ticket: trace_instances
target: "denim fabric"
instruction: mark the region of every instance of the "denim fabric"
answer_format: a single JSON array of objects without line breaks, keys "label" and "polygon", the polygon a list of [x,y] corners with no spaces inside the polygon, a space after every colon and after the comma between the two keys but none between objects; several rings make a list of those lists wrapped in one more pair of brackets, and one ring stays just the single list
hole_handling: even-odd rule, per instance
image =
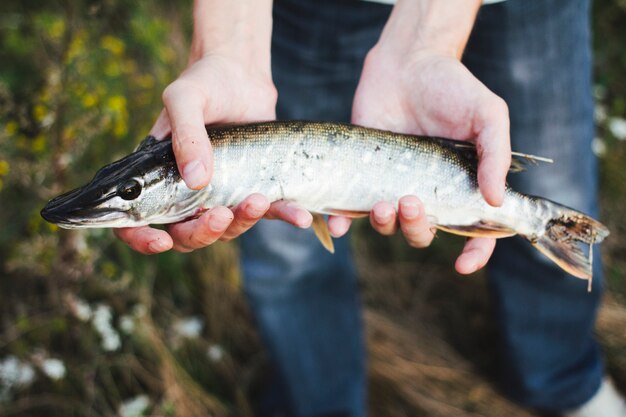
[{"label": "denim fabric", "polygon": [[[482,8],[464,58],[470,70],[510,105],[513,147],[518,151],[553,157],[557,163],[530,168],[529,172],[510,177],[511,184],[520,191],[543,196],[596,215],[596,163],[589,148],[593,133],[587,0],[511,0]],[[364,416],[366,381],[363,329],[356,278],[347,239],[336,240],[336,255],[328,255],[310,231],[298,230],[284,223],[262,221],[240,239],[246,296],[281,380],[275,386],[285,388],[289,404],[275,404],[271,415],[316,416]],[[526,405],[551,410],[570,408],[586,401],[599,387],[603,366],[591,332],[601,291],[600,259],[596,260],[594,291],[588,295],[585,283],[561,272],[527,243],[513,238],[500,241],[490,267],[490,286],[502,335],[501,351],[503,383],[511,397]],[[355,0],[276,0],[274,5],[273,74],[279,93],[278,118],[349,121],[352,101],[364,56],[377,40],[390,11],[389,6]]]},{"label": "denim fabric", "polygon": [[[545,0],[532,2],[511,0],[504,3],[482,8],[465,55],[465,63],[486,85],[507,102],[511,117],[512,148],[523,152],[552,157],[556,163],[532,167],[525,173],[511,175],[508,180],[514,188],[527,194],[543,196],[596,216],[597,164],[590,145],[594,135],[589,22],[589,0]],[[500,352],[503,387],[512,398],[525,405],[552,410],[574,408],[589,399],[599,388],[603,371],[599,350],[593,336],[593,328],[602,290],[602,275],[599,251],[595,251],[593,293],[585,292],[587,282],[570,277],[520,238],[500,240],[489,266],[490,289],[502,338]]]}]

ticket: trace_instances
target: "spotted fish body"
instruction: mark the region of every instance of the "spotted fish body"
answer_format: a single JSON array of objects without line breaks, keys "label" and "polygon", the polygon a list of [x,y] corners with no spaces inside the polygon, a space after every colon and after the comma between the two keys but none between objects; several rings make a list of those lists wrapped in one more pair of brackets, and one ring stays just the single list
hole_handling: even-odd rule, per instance
[{"label": "spotted fish body", "polygon": [[520,234],[565,270],[581,278],[591,278],[591,263],[580,248],[580,244],[592,245],[608,235],[608,230],[600,223],[581,213],[541,198],[526,196],[507,187],[502,207],[493,207],[486,203],[479,190],[476,177],[476,155],[474,149],[450,140],[407,135],[337,123],[283,121],[206,128],[214,150],[214,173],[210,185],[202,190],[188,190],[177,170],[170,140],[158,141],[149,136],[134,153],[101,169],[89,184],[51,200],[41,213],[45,218],[64,227],[124,227],[176,222],[191,217],[200,210],[222,205],[234,206],[252,193],[262,193],[271,201],[286,200],[296,202],[313,213],[355,216],[367,214],[377,201],[387,201],[395,205],[402,196],[415,195],[419,197],[431,222],[440,229],[466,236],[504,237]]}]

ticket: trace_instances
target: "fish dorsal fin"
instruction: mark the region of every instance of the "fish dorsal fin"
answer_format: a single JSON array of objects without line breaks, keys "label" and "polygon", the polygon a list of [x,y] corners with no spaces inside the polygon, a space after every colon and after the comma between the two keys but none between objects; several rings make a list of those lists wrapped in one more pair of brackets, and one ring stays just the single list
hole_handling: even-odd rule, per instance
[{"label": "fish dorsal fin", "polygon": [[140,151],[152,146],[154,144],[159,141],[157,140],[155,136],[151,135],[149,135],[141,141],[134,151],[135,152]]},{"label": "fish dorsal fin", "polygon": [[334,245],[326,222],[322,214],[317,213],[313,215],[313,221],[312,226],[315,234],[321,243],[330,253],[334,253]]},{"label": "fish dorsal fin", "polygon": [[[547,163],[554,163],[553,159],[519,152],[511,152],[512,160],[509,172],[515,173],[525,171],[528,165],[536,165],[540,162]],[[454,143],[454,147],[458,150],[462,150],[465,157],[477,163],[476,149],[474,144],[464,142]]]}]

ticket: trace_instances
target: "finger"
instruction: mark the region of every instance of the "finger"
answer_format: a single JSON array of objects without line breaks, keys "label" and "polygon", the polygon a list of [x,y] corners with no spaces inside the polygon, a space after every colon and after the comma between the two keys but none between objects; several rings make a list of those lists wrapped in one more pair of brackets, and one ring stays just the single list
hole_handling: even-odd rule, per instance
[{"label": "finger", "polygon": [[352,221],[350,218],[342,216],[329,216],[328,221],[328,228],[330,233],[332,237],[339,238],[347,233],[351,225]]},{"label": "finger", "polygon": [[387,236],[393,235],[397,229],[397,225],[396,221],[397,217],[396,212],[391,204],[387,202],[378,202],[373,207],[370,213],[370,223],[375,230],[380,233]]},{"label": "finger", "polygon": [[221,237],[230,225],[234,217],[232,212],[227,207],[215,207],[196,219],[180,223],[170,226],[168,230],[174,242],[173,249],[182,252],[187,252],[207,246],[213,243]]},{"label": "finger", "polygon": [[456,270],[461,274],[470,274],[484,267],[494,251],[496,240],[492,238],[472,238],[467,241],[461,254],[457,259],[455,265]]},{"label": "finger", "polygon": [[187,186],[193,189],[200,189],[209,183],[212,171],[212,151],[205,127],[203,112],[207,104],[205,100],[189,82],[180,79],[175,81],[166,88],[163,94],[163,99],[172,129],[172,144],[178,167]]},{"label": "finger", "polygon": [[418,198],[414,196],[405,196],[400,199],[399,203],[398,216],[401,230],[410,246],[418,248],[423,248],[429,246],[435,235],[433,226],[427,219],[423,206]]},{"label": "finger", "polygon": [[147,226],[142,227],[126,228],[120,228],[114,229],[114,234],[122,241],[129,245],[134,250],[143,254],[151,254],[160,253],[171,249],[173,244],[172,239],[167,232],[157,229],[151,228]]},{"label": "finger", "polygon": [[313,219],[311,214],[306,210],[295,203],[282,200],[272,203],[265,217],[269,219],[282,220],[297,227],[303,228],[307,228],[311,226]]},{"label": "finger", "polygon": [[506,103],[494,95],[490,100],[492,104],[483,106],[478,114],[479,119],[478,123],[479,129],[476,144],[479,159],[478,172],[478,181],[481,192],[486,201],[493,206],[500,206],[503,202],[506,178],[511,162],[511,153],[508,109]]},{"label": "finger", "polygon": [[151,135],[160,140],[164,138],[171,132],[171,128],[169,118],[166,110],[164,108],[160,113],[155,123],[149,133]]},{"label": "finger", "polygon": [[220,239],[223,240],[230,240],[244,233],[263,217],[270,207],[269,201],[262,194],[252,194],[239,204],[233,209],[234,219],[226,231]]}]

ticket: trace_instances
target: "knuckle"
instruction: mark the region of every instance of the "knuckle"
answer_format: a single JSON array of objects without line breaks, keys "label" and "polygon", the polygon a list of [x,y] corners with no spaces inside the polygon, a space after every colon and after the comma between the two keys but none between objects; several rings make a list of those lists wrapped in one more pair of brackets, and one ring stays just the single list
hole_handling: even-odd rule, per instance
[{"label": "knuckle", "polygon": [[162,96],[163,101],[166,106],[174,101],[179,97],[187,97],[191,96],[193,97],[198,95],[198,89],[193,87],[192,83],[179,78],[168,85],[163,91]]},{"label": "knuckle", "polygon": [[176,97],[180,94],[181,90],[181,83],[177,80],[168,85],[163,91],[162,96],[162,100],[166,107],[174,101]]},{"label": "knuckle", "polygon": [[493,101],[493,109],[499,116],[508,118],[509,116],[509,109],[507,104],[505,100],[498,96],[495,96],[494,100]]}]

